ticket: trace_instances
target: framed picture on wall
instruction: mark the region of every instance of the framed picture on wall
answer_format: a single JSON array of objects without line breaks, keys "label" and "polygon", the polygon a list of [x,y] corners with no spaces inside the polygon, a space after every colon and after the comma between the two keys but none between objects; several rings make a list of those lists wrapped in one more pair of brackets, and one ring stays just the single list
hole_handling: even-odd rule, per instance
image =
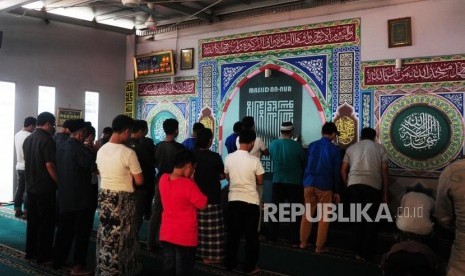
[{"label": "framed picture on wall", "polygon": [[59,107],[61,108],[57,108],[57,116],[56,125],[58,126],[62,126],[65,121],[68,120],[77,119],[81,119],[82,117],[82,110],[73,109],[67,108],[63,108]]},{"label": "framed picture on wall", "polygon": [[194,48],[188,48],[184,49],[181,49],[181,52],[180,57],[181,55],[180,69],[183,70],[193,69],[194,67]]},{"label": "framed picture on wall", "polygon": [[175,71],[173,59],[173,53],[172,49],[167,51],[153,52],[152,53],[136,56],[135,55],[134,59],[135,78],[144,77],[169,76],[175,75]]},{"label": "framed picture on wall", "polygon": [[412,45],[411,22],[411,17],[404,17],[406,18],[401,18],[388,20],[388,36],[389,42],[388,47],[390,48],[397,47],[410,46]]}]

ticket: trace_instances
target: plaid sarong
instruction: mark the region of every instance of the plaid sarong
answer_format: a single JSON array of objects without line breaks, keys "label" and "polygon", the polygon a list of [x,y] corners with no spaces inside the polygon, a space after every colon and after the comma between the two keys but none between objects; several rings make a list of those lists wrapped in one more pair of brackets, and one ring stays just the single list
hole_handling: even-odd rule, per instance
[{"label": "plaid sarong", "polygon": [[222,208],[220,204],[209,204],[205,210],[198,210],[198,235],[199,235],[197,251],[197,256],[201,258],[206,259],[217,261],[222,261],[224,258],[225,250],[224,252],[225,239],[224,222],[223,217]]}]

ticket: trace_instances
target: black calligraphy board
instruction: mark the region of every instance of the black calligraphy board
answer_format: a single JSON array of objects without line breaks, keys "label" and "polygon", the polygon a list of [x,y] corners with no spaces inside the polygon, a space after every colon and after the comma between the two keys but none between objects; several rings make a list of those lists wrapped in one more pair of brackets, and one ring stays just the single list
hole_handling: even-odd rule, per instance
[{"label": "black calligraphy board", "polygon": [[273,70],[270,77],[265,78],[264,72],[256,75],[243,85],[240,90],[240,108],[239,113],[241,119],[245,116],[252,116],[255,120],[256,129],[258,136],[262,138],[268,147],[271,141],[279,136],[281,123],[287,121],[293,121],[296,135],[301,134],[302,102],[302,85],[292,77],[284,73]]}]

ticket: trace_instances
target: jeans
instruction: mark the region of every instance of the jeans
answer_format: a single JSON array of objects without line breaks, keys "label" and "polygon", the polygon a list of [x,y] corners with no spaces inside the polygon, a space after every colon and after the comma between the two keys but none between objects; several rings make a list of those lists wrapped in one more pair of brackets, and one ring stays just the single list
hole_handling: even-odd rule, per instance
[{"label": "jeans", "polygon": [[195,262],[195,257],[196,247],[182,246],[174,244],[167,242],[162,242],[163,253],[164,255],[163,268],[161,274],[162,276],[181,275],[193,275],[194,266]]},{"label": "jeans", "polygon": [[24,210],[27,210],[27,195],[25,192],[26,189],[25,184],[25,171],[23,170],[17,170],[17,188],[14,199],[14,209],[16,210],[20,210],[22,209],[23,201],[24,203]]}]

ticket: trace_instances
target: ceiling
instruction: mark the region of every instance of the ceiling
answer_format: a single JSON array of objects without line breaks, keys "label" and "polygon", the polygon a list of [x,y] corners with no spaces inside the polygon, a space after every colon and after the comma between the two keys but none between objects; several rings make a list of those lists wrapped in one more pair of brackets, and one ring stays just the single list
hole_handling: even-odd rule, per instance
[{"label": "ceiling", "polygon": [[[282,12],[345,2],[349,0],[155,0],[151,1],[145,0],[46,0],[42,1],[30,0],[1,0],[0,5],[0,11],[12,13],[24,16],[29,16],[43,19],[47,23],[51,21],[56,21],[102,29],[128,34],[147,35],[165,29],[176,29],[187,28],[196,24],[213,24],[227,20],[251,17],[261,14]],[[130,1],[134,6],[122,3],[126,1]]]}]

